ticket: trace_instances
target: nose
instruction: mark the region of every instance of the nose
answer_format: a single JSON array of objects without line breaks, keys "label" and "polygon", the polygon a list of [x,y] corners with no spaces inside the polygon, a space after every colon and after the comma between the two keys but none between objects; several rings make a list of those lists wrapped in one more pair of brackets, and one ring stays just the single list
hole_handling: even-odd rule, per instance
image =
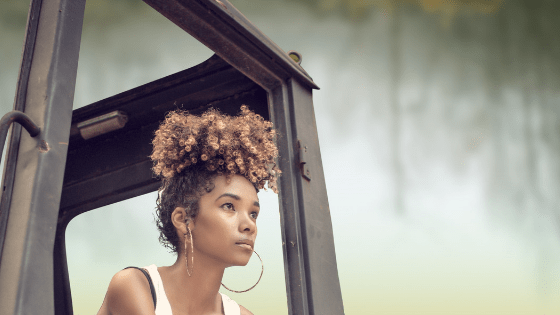
[{"label": "nose", "polygon": [[241,232],[248,233],[252,234],[256,232],[256,224],[255,219],[251,218],[251,214],[248,212],[243,212],[243,215],[239,216],[242,218],[240,218],[239,227]]}]

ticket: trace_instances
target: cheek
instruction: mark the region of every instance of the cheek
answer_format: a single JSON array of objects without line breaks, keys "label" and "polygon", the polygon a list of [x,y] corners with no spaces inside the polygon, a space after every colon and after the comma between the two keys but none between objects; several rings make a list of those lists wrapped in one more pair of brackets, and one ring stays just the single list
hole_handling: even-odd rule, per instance
[{"label": "cheek", "polygon": [[221,216],[217,216],[212,218],[212,220],[204,220],[204,222],[200,222],[200,227],[204,232],[205,238],[211,239],[213,241],[219,241],[228,236],[232,232],[235,227],[235,221]]}]

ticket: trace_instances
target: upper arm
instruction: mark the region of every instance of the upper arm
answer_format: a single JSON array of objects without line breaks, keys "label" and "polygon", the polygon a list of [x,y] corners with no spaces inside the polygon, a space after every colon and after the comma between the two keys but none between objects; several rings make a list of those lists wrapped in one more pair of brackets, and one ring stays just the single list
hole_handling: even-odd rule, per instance
[{"label": "upper arm", "polygon": [[155,310],[148,281],[140,270],[130,268],[120,271],[112,277],[100,313],[115,315],[126,314],[149,315],[155,315]]},{"label": "upper arm", "polygon": [[240,314],[243,315],[255,315],[247,309],[241,305],[239,305],[240,309]]}]

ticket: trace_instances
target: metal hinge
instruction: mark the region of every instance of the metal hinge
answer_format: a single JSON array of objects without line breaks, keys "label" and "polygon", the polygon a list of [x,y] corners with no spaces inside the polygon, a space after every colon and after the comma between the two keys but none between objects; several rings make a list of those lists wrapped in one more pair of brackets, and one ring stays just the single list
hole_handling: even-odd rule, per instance
[{"label": "metal hinge", "polygon": [[306,180],[310,181],[311,180],[310,169],[309,171],[307,156],[308,158],[307,150],[308,152],[308,147],[304,145],[304,143],[300,140],[298,140],[299,154],[299,162],[302,175]]}]

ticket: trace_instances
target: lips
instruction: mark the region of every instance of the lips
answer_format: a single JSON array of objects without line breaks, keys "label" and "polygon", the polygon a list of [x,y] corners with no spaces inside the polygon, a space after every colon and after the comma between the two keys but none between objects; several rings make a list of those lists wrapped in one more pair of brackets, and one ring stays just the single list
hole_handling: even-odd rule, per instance
[{"label": "lips", "polygon": [[236,242],[236,245],[243,247],[252,251],[254,246],[254,241],[248,239],[244,239]]}]

